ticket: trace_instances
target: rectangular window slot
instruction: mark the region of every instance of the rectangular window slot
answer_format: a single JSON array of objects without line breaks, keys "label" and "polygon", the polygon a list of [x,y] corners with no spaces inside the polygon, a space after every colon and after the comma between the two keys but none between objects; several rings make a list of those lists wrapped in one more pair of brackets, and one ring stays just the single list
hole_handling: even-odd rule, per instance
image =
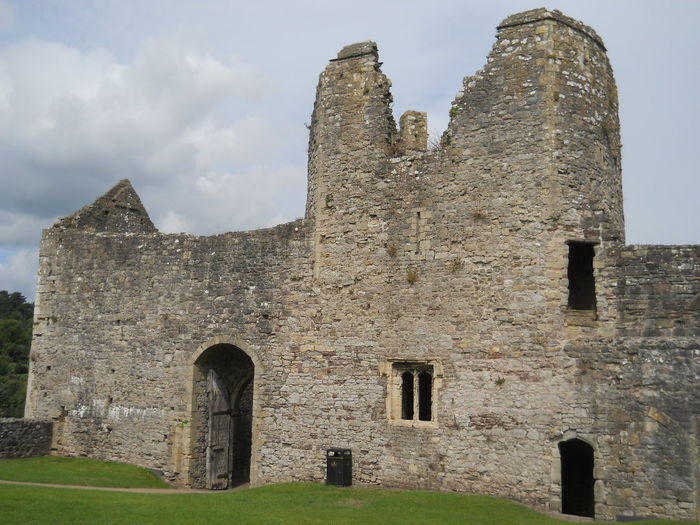
[{"label": "rectangular window slot", "polygon": [[432,421],[432,366],[430,371],[421,371],[418,376],[419,406],[419,421]]},{"label": "rectangular window slot", "polygon": [[573,310],[582,310],[595,311],[596,307],[595,282],[593,267],[593,258],[595,255],[594,244],[590,243],[576,242],[568,242],[569,249],[568,266],[568,287],[569,291],[568,302],[568,307]]},{"label": "rectangular window slot", "polygon": [[417,212],[416,213],[416,217],[415,240],[416,244],[415,249],[415,254],[419,254],[420,252],[420,239],[421,229],[420,225],[421,219],[421,212],[419,211]]},{"label": "rectangular window slot", "polygon": [[401,418],[405,420],[412,420],[414,415],[414,374],[410,371],[402,373],[402,382],[401,403],[402,409]]}]

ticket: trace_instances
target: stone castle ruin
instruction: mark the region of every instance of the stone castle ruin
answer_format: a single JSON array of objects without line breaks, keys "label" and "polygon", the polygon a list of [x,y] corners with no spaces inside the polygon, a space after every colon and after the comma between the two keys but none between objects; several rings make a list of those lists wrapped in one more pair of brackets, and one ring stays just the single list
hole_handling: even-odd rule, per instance
[{"label": "stone castle ruin", "polygon": [[130,462],[160,471],[181,486],[224,488],[243,482],[324,481],[328,447],[352,449],[354,483],[496,495],[520,500],[536,507],[609,520],[652,516],[696,520],[699,496],[700,397],[698,393],[700,246],[629,246],[625,244],[617,92],[603,42],[592,29],[555,11],[537,9],[506,18],[484,69],[466,79],[452,106],[449,126],[437,148],[427,148],[426,114],[410,110],[394,123],[389,79],[381,72],[376,44],[365,42],[345,47],[320,76],[310,131],[306,218],[268,229],[203,236],[158,233],[129,181],[123,180],[101,198],[43,232],[26,416],[54,422],[54,453]]}]

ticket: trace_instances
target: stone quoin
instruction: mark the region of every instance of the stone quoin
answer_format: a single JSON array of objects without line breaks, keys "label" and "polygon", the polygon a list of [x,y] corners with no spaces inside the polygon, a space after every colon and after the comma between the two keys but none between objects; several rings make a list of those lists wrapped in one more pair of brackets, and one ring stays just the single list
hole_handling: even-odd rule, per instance
[{"label": "stone quoin", "polygon": [[351,449],[353,483],[487,494],[520,500],[535,507],[609,520],[643,516],[696,520],[699,491],[700,398],[698,394],[700,246],[631,246],[625,245],[617,90],[603,42],[592,29],[556,11],[538,9],[511,16],[502,23],[485,68],[466,78],[452,105],[449,125],[438,144],[428,148],[426,114],[411,110],[394,122],[389,79],[383,74],[374,42],[345,46],[320,75],[310,129],[306,218],[267,229],[207,236],[158,233],[129,181],[121,181],[102,198],[43,231],[26,418],[54,421],[53,453],[122,461],[156,469],[180,486],[223,488],[248,480],[254,486],[276,482],[325,480],[327,448]]}]

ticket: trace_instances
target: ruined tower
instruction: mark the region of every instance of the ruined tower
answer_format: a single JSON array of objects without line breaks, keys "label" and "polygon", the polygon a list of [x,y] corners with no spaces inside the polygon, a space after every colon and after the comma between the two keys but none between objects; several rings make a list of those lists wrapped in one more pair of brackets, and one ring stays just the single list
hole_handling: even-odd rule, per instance
[{"label": "ruined tower", "polygon": [[352,448],[354,482],[387,486],[484,493],[519,499],[533,506],[610,520],[620,517],[649,516],[695,519],[698,499],[698,290],[698,246],[625,246],[616,86],[602,40],[590,28],[555,11],[537,9],[506,18],[484,68],[466,79],[451,108],[449,126],[437,147],[427,148],[426,114],[412,110],[394,121],[389,81],[382,71],[375,42],[345,46],[321,74],[310,128],[307,217],[269,229],[204,237],[158,233],[126,180],[96,202],[43,232],[27,416],[53,420],[56,452],[132,462],[160,470],[180,485],[221,488],[249,479],[252,484],[323,480],[327,447]]}]

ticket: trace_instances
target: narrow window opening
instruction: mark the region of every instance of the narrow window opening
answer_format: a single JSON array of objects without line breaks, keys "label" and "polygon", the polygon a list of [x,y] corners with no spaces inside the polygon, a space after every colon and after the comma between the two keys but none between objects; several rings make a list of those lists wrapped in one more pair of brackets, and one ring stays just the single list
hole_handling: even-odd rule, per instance
[{"label": "narrow window opening", "polygon": [[398,362],[392,364],[391,377],[392,388],[389,392],[389,418],[414,422],[435,422],[433,401],[437,394],[433,391],[436,386],[434,366],[428,362]]},{"label": "narrow window opening", "polygon": [[562,513],[581,516],[594,517],[594,479],[593,475],[594,461],[593,448],[580,439],[573,439],[559,443],[561,463],[561,485]]},{"label": "narrow window opening", "polygon": [[402,419],[412,420],[414,413],[414,380],[413,373],[407,371],[402,374],[402,394],[401,398],[402,402],[402,408],[401,415]]},{"label": "narrow window opening", "polygon": [[569,247],[568,276],[568,286],[569,290],[568,307],[575,310],[596,310],[595,283],[593,269],[594,245],[590,243],[570,242]]},{"label": "narrow window opening", "polygon": [[423,371],[418,375],[419,391],[419,420],[424,421],[431,421],[432,417],[432,376],[428,371]]},{"label": "narrow window opening", "polygon": [[415,235],[416,239],[415,254],[419,254],[420,252],[420,237],[421,229],[420,231],[421,212],[419,211],[417,212],[416,213],[416,222]]}]

